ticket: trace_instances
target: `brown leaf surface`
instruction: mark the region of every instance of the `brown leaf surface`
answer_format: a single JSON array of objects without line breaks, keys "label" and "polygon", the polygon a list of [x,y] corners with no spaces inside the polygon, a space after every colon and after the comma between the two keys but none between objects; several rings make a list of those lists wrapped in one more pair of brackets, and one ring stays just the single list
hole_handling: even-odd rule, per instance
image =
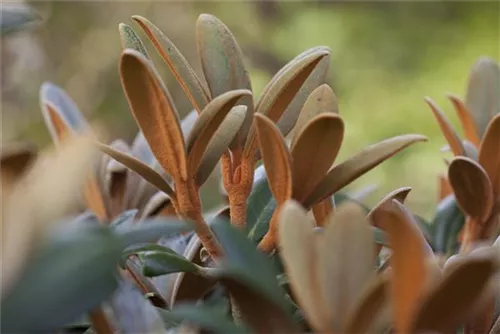
[{"label": "brown leaf surface", "polygon": [[120,67],[121,80],[134,118],[141,129],[150,147],[161,166],[175,179],[187,181],[187,161],[185,145],[179,122],[178,116],[169,94],[150,61],[141,54],[134,50],[128,49],[122,52]]},{"label": "brown leaf surface", "polygon": [[500,196],[500,113],[492,119],[487,128],[479,149],[479,162],[486,172],[491,182],[491,183],[495,197],[498,200]]},{"label": "brown leaf surface", "polygon": [[475,145],[478,148],[480,144],[480,139],[477,132],[477,128],[473,118],[462,100],[455,95],[451,94],[448,97],[454,106],[460,121],[464,134],[465,138]]}]

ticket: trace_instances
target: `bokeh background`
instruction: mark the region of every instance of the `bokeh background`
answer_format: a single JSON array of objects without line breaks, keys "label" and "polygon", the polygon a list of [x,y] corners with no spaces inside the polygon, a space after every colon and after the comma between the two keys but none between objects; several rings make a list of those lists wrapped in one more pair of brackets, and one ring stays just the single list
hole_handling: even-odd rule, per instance
[{"label": "bokeh background", "polygon": [[[298,2],[268,1],[264,2],[164,1],[117,2],[59,1],[26,2],[40,13],[45,22],[36,29],[11,35],[2,41],[2,141],[28,140],[43,148],[51,142],[43,122],[38,103],[38,91],[42,82],[51,81],[65,88],[89,120],[101,124],[110,140],[119,137],[130,141],[136,134],[137,128],[127,106],[118,76],[118,61],[121,49],[117,24],[124,22],[136,28],[130,17],[135,14],[145,16],[161,28],[173,41],[200,74],[195,39],[195,23],[199,13],[215,14],[232,30],[242,49],[251,75],[253,89],[257,96],[270,79],[284,64],[309,47],[325,45],[331,48],[332,56],[327,82],[332,86],[339,99],[340,111],[346,123],[346,134],[338,161],[342,160],[368,145],[388,137],[405,133],[420,133],[428,136],[430,142],[417,144],[384,163],[348,187],[348,191],[357,191],[368,185],[377,185],[378,189],[365,200],[371,205],[389,191],[402,186],[414,188],[407,201],[411,209],[427,218],[432,217],[437,200],[437,174],[446,170],[440,148],[446,143],[424,99],[425,95],[433,98],[443,109],[455,126],[458,120],[445,94],[451,92],[464,97],[470,67],[482,55],[500,61],[500,1],[453,2],[449,1],[401,2],[316,1]],[[189,102],[149,42],[137,28],[166,83],[182,116],[190,110]],[[219,202],[217,176],[202,189],[207,209]]]}]

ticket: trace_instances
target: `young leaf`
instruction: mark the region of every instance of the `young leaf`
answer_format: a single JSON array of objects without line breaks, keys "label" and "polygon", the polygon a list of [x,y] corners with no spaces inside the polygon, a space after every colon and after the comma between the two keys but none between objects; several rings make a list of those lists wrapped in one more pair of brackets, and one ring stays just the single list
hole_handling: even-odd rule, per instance
[{"label": "young leaf", "polygon": [[251,231],[256,224],[261,214],[266,206],[272,199],[272,194],[268,182],[267,177],[258,178],[257,175],[259,168],[264,169],[262,164],[254,173],[254,183],[250,194],[247,200],[247,207],[246,230]]},{"label": "young leaf", "polygon": [[122,47],[124,49],[133,49],[141,53],[146,58],[151,59],[147,51],[142,42],[138,36],[135,32],[130,26],[120,22],[119,26],[119,30]]},{"label": "young leaf", "polygon": [[356,203],[348,202],[337,207],[334,215],[330,217],[330,222],[326,225],[319,248],[318,265],[319,285],[322,289],[325,296],[326,308],[332,317],[332,328],[339,332],[347,315],[353,308],[360,295],[364,286],[374,276],[376,262],[375,245],[371,228],[364,212]]},{"label": "young leaf", "polygon": [[139,253],[139,257],[143,265],[143,272],[145,276],[150,277],[165,275],[180,272],[187,272],[198,273],[198,267],[187,259],[173,252],[148,251],[144,253]]},{"label": "young leaf", "polygon": [[427,244],[422,234],[405,211],[404,207],[396,201],[392,200],[393,206],[378,213],[385,215],[385,219],[381,220],[381,227],[387,232],[392,250],[390,261],[392,269],[392,294],[394,314],[395,318],[394,320],[396,331],[403,333],[409,333],[411,323],[417,304],[426,288],[429,278],[428,266],[426,264],[426,260],[428,253]]},{"label": "young leaf", "polygon": [[385,160],[391,157],[400,151],[412,144],[418,142],[427,141],[426,137],[419,135],[409,134],[394,137],[384,140],[376,144],[367,147],[359,153],[340,164],[332,168],[328,173],[308,197],[304,203],[305,207],[309,207],[327,197],[331,195],[357,178],[378,165]]},{"label": "young leaf", "polygon": [[494,201],[491,183],[484,169],[479,164],[468,158],[464,157],[458,157],[453,159],[449,167],[448,173],[448,177],[458,203],[464,212],[480,223],[484,223],[491,213]]},{"label": "young leaf", "polygon": [[164,192],[172,199],[176,200],[176,195],[174,191],[170,186],[164,179],[164,178],[153,169],[132,156],[128,154],[119,151],[109,146],[99,143],[99,147],[103,152],[107,154],[114,159],[119,162],[131,169],[160,190]]},{"label": "young leaf", "polygon": [[489,280],[498,269],[498,261],[496,256],[488,258],[472,257],[449,270],[439,285],[429,293],[428,297],[419,305],[412,327],[412,332],[433,331],[445,333],[452,331],[465,320],[481,297]]},{"label": "young leaf", "polygon": [[470,72],[465,103],[473,118],[477,127],[479,136],[483,137],[489,122],[496,114],[500,113],[500,96],[498,93],[500,90],[500,67],[496,61],[487,57],[480,57],[473,65]]},{"label": "young leaf", "polygon": [[464,134],[465,138],[471,142],[475,147],[479,147],[480,143],[480,139],[477,132],[477,128],[473,118],[471,114],[461,99],[455,95],[449,94],[448,97],[453,104],[458,115]]},{"label": "young leaf", "polygon": [[132,18],[143,30],[151,41],[158,52],[167,65],[197,111],[201,112],[208,102],[210,98],[210,96],[185,58],[170,40],[166,37],[162,31],[147,19],[137,15],[132,16]]},{"label": "young leaf", "polygon": [[305,102],[301,110],[296,123],[291,133],[288,135],[292,137],[292,146],[294,145],[297,139],[297,135],[311,119],[320,114],[325,113],[338,113],[338,105],[337,98],[331,88],[327,84],[323,84],[312,91]]},{"label": "young leaf", "polygon": [[500,113],[492,119],[487,128],[479,150],[479,164],[483,167],[491,182],[494,195],[498,198],[500,195]]},{"label": "young leaf", "polygon": [[135,50],[127,49],[122,52],[120,67],[121,81],[135,119],[142,131],[148,143],[161,166],[175,179],[186,180],[188,176],[186,151],[177,113],[167,90],[149,60]]},{"label": "young leaf", "polygon": [[298,138],[291,149],[291,154],[293,161],[292,167],[293,169],[293,197],[300,201],[304,200],[308,195],[322,179],[332,165],[340,149],[343,138],[344,130],[344,124],[340,116],[333,114],[321,114],[311,119],[297,135]]},{"label": "young leaf", "polygon": [[451,149],[455,156],[462,156],[465,154],[465,150],[462,144],[461,140],[448,120],[445,115],[435,103],[435,102],[426,96],[425,101],[430,107],[440,127],[442,132],[451,148]]},{"label": "young leaf", "polygon": [[187,141],[188,163],[188,171],[189,175],[195,175],[200,165],[204,154],[209,144],[211,139],[218,129],[226,116],[238,100],[239,99],[244,96],[250,96],[251,92],[246,90],[234,90],[222,94],[213,99],[203,110],[198,119],[194,125]]},{"label": "young leaf", "polygon": [[196,181],[199,186],[203,185],[213,171],[220,159],[222,154],[226,151],[229,145],[238,133],[245,120],[246,115],[248,112],[246,106],[240,105],[233,107],[211,139],[200,163],[196,176]]},{"label": "young leaf", "polygon": [[[262,95],[256,107],[256,112],[266,115],[270,120],[276,122],[281,116],[284,111],[301,87],[304,82],[317,65],[320,60],[329,53],[324,50],[318,50],[299,60],[295,63],[280,77],[276,79],[268,90],[266,95]],[[248,157],[255,153],[256,148],[257,150],[256,129],[252,126],[249,132],[247,141],[244,150],[244,156]]]},{"label": "young leaf", "polygon": [[275,124],[267,117],[259,114],[255,114],[255,119],[259,143],[270,188],[279,205],[291,198],[292,192],[292,176],[290,160],[291,158],[283,138]]},{"label": "young leaf", "polygon": [[291,284],[292,291],[294,296],[301,307],[311,325],[315,330],[327,332],[331,330],[330,326],[332,314],[330,314],[326,308],[325,292],[320,284],[320,277],[318,272],[319,266],[319,255],[316,245],[316,235],[312,221],[308,219],[306,211],[296,201],[290,200],[284,204],[278,219],[279,246],[280,250],[279,254],[282,259]]},{"label": "young leaf", "polygon": [[[198,51],[201,61],[203,72],[208,84],[212,98],[214,98],[226,92],[237,89],[244,89],[252,92],[251,82],[248,72],[245,68],[243,61],[243,56],[239,46],[236,40],[226,25],[213,15],[207,14],[201,14],[196,23],[196,35]],[[246,136],[252,121],[253,109],[253,104],[252,95],[241,97],[239,104],[247,106],[248,112],[245,118],[243,127],[238,137],[231,147],[238,142],[242,143]]]}]

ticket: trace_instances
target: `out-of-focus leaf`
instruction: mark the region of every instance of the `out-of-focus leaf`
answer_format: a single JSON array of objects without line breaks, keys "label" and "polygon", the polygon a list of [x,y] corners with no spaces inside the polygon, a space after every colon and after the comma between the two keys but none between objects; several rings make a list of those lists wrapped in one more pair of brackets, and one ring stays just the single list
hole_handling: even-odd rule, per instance
[{"label": "out-of-focus leaf", "polygon": [[158,52],[167,65],[197,111],[200,113],[209,101],[210,96],[185,58],[171,41],[166,37],[162,31],[147,19],[137,15],[131,17],[136,21],[146,34],[151,41]]},{"label": "out-of-focus leaf", "polygon": [[184,303],[178,305],[170,311],[160,310],[158,311],[165,321],[169,322],[180,323],[184,322],[192,324],[215,333],[233,333],[237,334],[242,333],[251,333],[249,329],[240,325],[236,325],[230,318],[219,309],[212,306],[197,305]]},{"label": "out-of-focus leaf", "polygon": [[11,182],[16,182],[19,178],[32,164],[37,156],[37,149],[32,145],[24,142],[18,142],[4,145],[0,148],[1,154],[0,158],[1,158],[0,166],[1,174],[2,187]]},{"label": "out-of-focus leaf", "polygon": [[133,49],[143,54],[146,58],[151,59],[147,51],[142,42],[136,33],[129,25],[123,23],[119,23],[119,29],[120,37],[123,50],[128,48]]},{"label": "out-of-focus leaf", "polygon": [[357,204],[349,202],[337,207],[335,213],[326,226],[323,233],[318,256],[318,270],[319,286],[323,287],[323,291],[327,309],[332,318],[331,323],[334,330],[340,331],[347,315],[352,310],[364,287],[374,275],[376,262],[375,245],[371,229],[365,214]]},{"label": "out-of-focus leaf", "polygon": [[480,143],[480,139],[478,135],[478,131],[476,125],[472,116],[470,112],[467,108],[464,103],[459,97],[449,93],[448,97],[453,104],[458,115],[464,134],[465,138],[471,142],[475,147],[479,147]]},{"label": "out-of-focus leaf", "polygon": [[461,221],[463,226],[464,220],[465,222],[464,216],[456,202],[454,195],[449,195],[443,200],[439,203],[432,224],[434,231],[434,241],[436,252],[446,253],[447,249],[447,242],[450,237],[451,233],[451,228],[457,221]]},{"label": "out-of-focus leaf", "polygon": [[472,257],[459,264],[447,272],[442,281],[437,287],[430,292],[427,298],[423,300],[416,311],[415,317],[412,327],[412,332],[435,331],[443,333],[447,333],[452,331],[466,319],[477,305],[477,301],[481,298],[488,282],[498,269],[498,259],[496,255],[488,257]]},{"label": "out-of-focus leaf", "polygon": [[486,221],[491,213],[494,201],[492,185],[484,169],[477,163],[466,157],[457,157],[452,160],[448,170],[448,177],[459,205],[465,213],[480,223]]},{"label": "out-of-focus leaf", "polygon": [[473,118],[477,127],[479,137],[483,137],[487,127],[492,117],[500,112],[500,94],[497,93],[500,91],[500,68],[498,62],[488,57],[483,56],[476,61],[472,67],[470,72],[465,103]]},{"label": "out-of-focus leaf", "polygon": [[121,81],[129,103],[131,111],[137,123],[144,135],[152,151],[165,171],[176,180],[187,180],[187,159],[186,150],[177,112],[170,96],[160,77],[150,61],[137,51],[131,49],[127,49],[122,52],[120,63],[120,69]]},{"label": "out-of-focus leaf", "polygon": [[92,309],[110,296],[117,286],[117,264],[121,255],[122,247],[120,240],[114,237],[107,228],[100,226],[79,226],[78,228],[68,227],[59,232],[44,246],[33,260],[26,268],[22,275],[8,294],[2,297],[2,307],[1,320],[2,332],[13,332],[54,331]]},{"label": "out-of-focus leaf", "polygon": [[161,216],[165,216],[169,215],[174,216],[176,215],[175,208],[170,197],[162,191],[160,191],[155,194],[151,196],[147,203],[145,204],[141,214],[141,218],[146,218],[159,215]]},{"label": "out-of-focus leaf", "polygon": [[370,329],[371,326],[379,315],[383,307],[387,305],[389,301],[389,282],[387,278],[382,276],[377,276],[365,286],[361,296],[357,301],[355,305],[346,318],[343,328],[343,333],[367,333]]},{"label": "out-of-focus leaf", "polygon": [[392,200],[393,205],[378,213],[380,215],[384,215],[386,219],[381,219],[381,227],[387,232],[391,246],[392,252],[390,259],[392,270],[392,303],[394,311],[394,323],[397,331],[403,333],[408,333],[410,328],[413,315],[416,309],[417,303],[425,289],[429,279],[428,265],[426,267],[426,259],[430,250],[422,234],[402,205],[398,201]]},{"label": "out-of-focus leaf", "polygon": [[115,228],[114,233],[121,238],[126,246],[132,245],[136,243],[149,242],[157,240],[163,237],[174,235],[183,232],[191,231],[194,227],[190,224],[176,219],[172,217],[167,218],[161,217],[141,221],[141,222],[129,226],[119,225]]},{"label": "out-of-focus leaf", "polygon": [[37,22],[41,19],[39,16],[34,10],[27,6],[18,4],[6,3],[2,4],[1,12],[0,27],[1,35],[4,36],[11,33],[25,29],[30,26],[30,24]]},{"label": "out-of-focus leaf", "polygon": [[314,189],[331,167],[340,149],[342,143],[344,132],[344,124],[339,115],[332,113],[325,113],[317,116],[310,120],[297,134],[297,139],[291,149],[293,175],[293,197],[299,201],[304,200],[307,195]]},{"label": "out-of-focus leaf", "polygon": [[500,114],[495,116],[489,124],[484,135],[484,137],[479,150],[479,163],[483,167],[491,182],[493,193],[497,199],[500,195],[500,148],[499,150],[500,142]]},{"label": "out-of-focus leaf", "polygon": [[[214,98],[226,92],[237,89],[244,89],[252,91],[251,83],[249,75],[244,65],[242,52],[236,40],[228,27],[215,16],[208,14],[201,14],[196,23],[196,32],[198,51],[200,56],[203,72],[213,99]],[[238,105],[246,105],[248,112],[244,119],[242,129],[231,145],[233,147],[238,144],[243,144],[252,121],[253,111],[253,100],[251,95],[241,97]]]},{"label": "out-of-focus leaf", "polygon": [[332,168],[325,177],[308,197],[304,203],[305,207],[309,207],[323,199],[334,194],[338,190],[345,186],[357,178],[410,145],[417,142],[426,141],[426,137],[419,135],[409,134],[394,137],[384,140],[376,144],[367,147],[359,153],[340,164]]},{"label": "out-of-focus leaf", "polygon": [[[307,78],[318,64],[320,60],[324,58],[329,52],[326,48],[322,49],[318,48],[309,54],[300,59],[298,59],[285,71],[279,76],[275,76],[268,85],[270,88],[265,88],[256,107],[256,112],[260,113],[268,117],[271,121],[276,122],[278,121],[287,107],[300,89]],[[256,128],[252,126],[249,132],[247,141],[243,152],[244,156],[249,157],[255,153],[257,149]],[[295,119],[291,125],[292,127],[295,122]]]},{"label": "out-of-focus leaf", "polygon": [[435,103],[434,101],[427,97],[426,96],[425,101],[430,107],[439,125],[442,132],[451,148],[451,149],[455,156],[463,156],[465,153],[465,151],[460,138],[457,134],[455,130],[445,115]]},{"label": "out-of-focus leaf", "polygon": [[[284,299],[285,292],[279,285],[276,279],[276,272],[266,255],[257,250],[255,244],[248,239],[243,232],[233,226],[227,221],[221,220],[213,221],[211,228],[219,241],[226,255],[222,263],[222,271],[218,276],[221,281],[228,289],[230,293],[235,299],[243,317],[250,327],[260,332],[264,330],[270,333],[295,332],[296,328],[289,314],[288,305]],[[254,275],[257,269],[260,275]]]},{"label": "out-of-focus leaf", "polygon": [[132,209],[124,212],[114,219],[109,226],[112,228],[117,228],[122,225],[130,226],[134,220],[137,214],[138,210],[136,209]]},{"label": "out-of-focus leaf", "polygon": [[320,263],[318,258],[320,255],[316,246],[317,241],[313,222],[308,218],[305,210],[295,201],[289,199],[284,205],[279,216],[279,222],[278,226],[280,254],[286,269],[294,296],[312,327],[316,330],[327,332],[331,330],[332,314],[326,308],[326,298],[317,270]]},{"label": "out-of-focus leaf", "polygon": [[122,333],[132,334],[139,333],[164,333],[165,329],[162,319],[157,310],[140,292],[130,281],[120,280],[118,288],[111,299],[110,304],[115,319],[118,326],[118,330]]},{"label": "out-of-focus leaf", "polygon": [[283,138],[275,124],[268,118],[259,114],[255,114],[255,120],[257,129],[259,146],[260,146],[266,172],[270,188],[278,204],[282,203],[291,197],[292,193],[292,180],[291,157]]}]

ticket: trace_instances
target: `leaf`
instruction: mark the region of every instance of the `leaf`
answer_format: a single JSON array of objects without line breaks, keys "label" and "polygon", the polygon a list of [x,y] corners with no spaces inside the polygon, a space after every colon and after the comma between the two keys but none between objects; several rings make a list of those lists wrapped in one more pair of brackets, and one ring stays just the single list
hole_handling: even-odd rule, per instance
[{"label": "leaf", "polygon": [[389,303],[389,282],[386,277],[376,276],[365,287],[361,296],[357,301],[355,306],[346,318],[344,327],[342,331],[345,333],[365,333],[369,332],[370,328],[382,311],[381,309]]},{"label": "leaf", "polygon": [[425,97],[425,101],[430,107],[439,125],[442,132],[451,148],[451,149],[455,156],[462,156],[466,153],[463,146],[461,140],[455,131],[453,127],[444,114],[436,104],[429,97]]},{"label": "leaf", "polygon": [[127,49],[122,52],[120,67],[121,81],[135,119],[155,156],[165,171],[175,179],[186,180],[188,176],[186,151],[177,113],[167,90],[149,60],[135,50]]},{"label": "leaf", "polygon": [[128,225],[117,225],[114,231],[117,236],[120,237],[124,245],[127,246],[137,243],[152,242],[163,237],[193,230],[194,227],[186,222],[181,221],[171,217],[167,218],[158,218],[143,220],[138,223],[127,226]]},{"label": "leaf", "polygon": [[[246,229],[249,231],[253,230],[253,228],[256,224],[261,214],[272,198],[272,195],[267,178],[265,175],[261,179],[257,178],[257,169],[254,174],[254,181],[251,192],[247,200],[247,208]],[[263,165],[260,166],[264,169]]]},{"label": "leaf", "polygon": [[[310,95],[316,88],[324,83],[330,63],[330,49],[327,47],[321,46],[316,49],[327,51],[327,55],[320,60],[309,76],[305,81],[278,121],[277,125],[283,135],[287,135],[294,127],[300,115],[302,109]],[[338,113],[338,108],[334,107],[336,110]],[[326,99],[324,102],[329,103]],[[333,107],[333,103],[329,106]]]},{"label": "leaf", "polygon": [[406,198],[412,189],[411,187],[403,187],[395,190],[391,192],[382,198],[370,211],[368,215],[368,219],[374,219],[373,223],[375,226],[379,226],[377,216],[377,210],[385,210],[388,206],[392,206],[392,201],[397,200],[403,204],[404,204]]},{"label": "leaf", "polygon": [[232,140],[233,140],[240,130],[245,120],[246,115],[248,111],[246,106],[239,105],[234,107],[233,107],[211,139],[205,152],[197,172],[196,179],[198,185],[200,186],[204,184],[217,165],[222,155],[227,149]]},{"label": "leaf", "polygon": [[479,164],[483,167],[491,182],[493,193],[497,199],[500,195],[500,143],[500,115],[496,115],[489,124],[484,135],[479,151]]},{"label": "leaf", "polygon": [[264,208],[262,210],[251,230],[249,231],[248,236],[251,240],[255,242],[259,242],[269,230],[270,223],[274,213],[277,208],[277,204],[275,199],[271,198]]},{"label": "leaf", "polygon": [[187,141],[188,163],[188,171],[190,175],[195,175],[201,163],[203,157],[209,144],[211,139],[220,127],[226,116],[231,110],[237,101],[244,96],[249,96],[252,92],[245,90],[233,90],[218,96],[208,103],[195,123]]},{"label": "leaf", "polygon": [[385,219],[381,220],[381,227],[387,232],[392,250],[392,254],[390,258],[390,262],[392,269],[392,293],[395,329],[399,332],[404,333],[409,333],[411,322],[419,300],[424,292],[430,276],[426,263],[426,259],[428,254],[427,244],[422,234],[419,230],[416,224],[412,223],[410,218],[402,205],[393,199],[393,206],[379,213],[385,215]]},{"label": "leaf", "polygon": [[166,213],[164,211],[168,212],[172,210],[171,215],[175,216],[176,214],[171,199],[168,195],[161,191],[159,191],[151,197],[145,205],[143,209],[141,214],[141,218],[147,218],[152,216],[161,215],[169,215]]},{"label": "leaf", "polygon": [[293,197],[300,201],[304,200],[325,176],[338,154],[342,143],[344,132],[344,124],[340,116],[333,114],[320,114],[309,121],[297,134],[297,139],[291,150],[293,174]]},{"label": "leaf", "polygon": [[318,264],[319,285],[325,295],[326,309],[332,318],[331,322],[333,330],[340,331],[347,315],[353,308],[364,286],[374,276],[376,263],[375,245],[371,228],[364,212],[356,203],[348,202],[337,207],[334,215],[330,218],[330,222],[326,226],[319,245]]},{"label": "leaf", "polygon": [[[268,333],[296,332],[295,326],[291,320],[286,302],[283,297],[285,292],[279,285],[276,279],[276,272],[268,257],[257,250],[255,245],[238,228],[234,227],[226,220],[217,219],[210,225],[224,252],[225,256],[219,276],[223,284],[228,288],[229,292],[235,299],[244,319],[248,322],[249,326],[261,332],[265,329]],[[260,275],[254,275],[257,269]]]},{"label": "leaf", "polygon": [[[287,107],[293,99],[307,78],[318,64],[321,59],[325,57],[329,52],[325,49],[319,49],[298,60],[292,65],[280,76],[270,82],[267,90],[265,89],[256,107],[256,112],[265,115],[273,122],[277,122]],[[257,149],[256,129],[253,125],[250,129],[243,153],[244,157],[249,157],[254,154]]]},{"label": "leaf", "polygon": [[464,157],[457,157],[452,160],[448,170],[448,177],[459,205],[464,212],[472,218],[482,223],[486,221],[490,215],[493,207],[493,195],[491,183],[484,169],[479,164],[468,158]]},{"label": "leaf", "polygon": [[123,225],[125,226],[129,226],[133,223],[138,211],[137,209],[132,209],[126,211],[122,213],[109,224],[110,228],[118,228],[118,227]]},{"label": "leaf", "polygon": [[453,104],[458,115],[464,134],[465,138],[471,142],[475,147],[479,147],[480,143],[480,139],[477,132],[477,128],[473,118],[471,114],[467,108],[462,100],[458,97],[452,94],[449,94],[448,97]]},{"label": "leaf", "polygon": [[147,51],[139,37],[133,29],[128,25],[120,22],[119,26],[119,30],[122,47],[124,49],[133,49],[141,53],[145,58],[150,59],[150,57]]},{"label": "leaf", "polygon": [[419,135],[409,134],[394,137],[384,140],[376,144],[367,147],[357,154],[340,164],[332,168],[325,177],[308,197],[304,203],[305,207],[309,207],[334,193],[368,171],[375,167],[385,160],[391,157],[400,151],[412,144],[418,142],[427,141],[426,137]]},{"label": "leaf", "polygon": [[51,135],[54,143],[58,145],[63,137],[75,132],[82,132],[90,129],[89,125],[70,96],[62,89],[56,85],[50,82],[45,82],[41,85],[40,92],[40,101],[43,117]]},{"label": "leaf", "polygon": [[280,256],[283,262],[290,281],[291,288],[294,296],[312,327],[318,331],[329,332],[330,328],[332,314],[326,308],[325,292],[322,285],[320,285],[319,266],[321,262],[319,258],[320,254],[315,246],[316,238],[312,221],[308,219],[306,211],[301,207],[299,203],[293,200],[289,200],[285,202],[279,215],[279,223],[278,225]]},{"label": "leaf", "polygon": [[439,203],[432,224],[435,230],[434,235],[434,243],[436,248],[436,252],[445,253],[447,250],[447,242],[450,237],[451,233],[451,227],[456,224],[457,221],[461,221],[461,226],[465,221],[464,216],[460,210],[455,199],[454,195],[449,195]]},{"label": "leaf", "polygon": [[163,321],[156,309],[143,295],[132,282],[120,279],[118,288],[111,299],[110,306],[113,311],[113,315],[116,320],[117,326],[121,333],[156,333],[165,332]]},{"label": "leaf", "polygon": [[148,252],[139,254],[139,258],[143,264],[143,272],[145,276],[150,277],[158,276],[180,272],[191,272],[195,273],[198,272],[198,267],[183,257],[174,253],[166,252]]},{"label": "leaf", "polygon": [[[211,93],[212,99],[226,92],[237,89],[244,89],[251,92],[252,88],[249,74],[244,65],[242,52],[236,40],[228,27],[215,16],[208,14],[201,14],[196,23],[196,37],[199,54],[204,75]],[[243,126],[238,136],[233,142],[230,147],[234,147],[238,144],[243,144],[252,121],[253,111],[253,100],[251,95],[241,97],[239,101],[239,105],[246,105],[248,112],[243,122]]]},{"label": "leaf", "polygon": [[170,186],[163,178],[162,176],[153,169],[127,153],[121,152],[111,147],[104,144],[98,143],[100,150],[107,154],[114,159],[132,170],[138,174],[143,178],[156,187],[160,190],[167,194],[171,198],[176,199],[176,195],[174,191]]},{"label": "leaf", "polygon": [[334,113],[338,114],[338,105],[337,98],[329,85],[323,83],[320,87],[315,88],[307,98],[298,116],[295,126],[289,135],[292,139],[292,146],[294,145],[297,139],[297,135],[311,119],[320,114],[325,113]]},{"label": "leaf", "polygon": [[120,242],[112,236],[108,229],[101,226],[81,226],[63,229],[55,234],[30,263],[9,293],[2,296],[2,311],[1,316],[2,332],[16,333],[23,332],[52,332],[57,330],[62,326],[76,319],[86,312],[90,311],[110,296],[117,286],[116,275],[116,268],[122,250]]},{"label": "leaf", "polygon": [[172,322],[186,322],[216,333],[233,333],[237,334],[242,333],[250,333],[250,331],[244,327],[236,325],[231,319],[217,308],[212,306],[200,305],[195,305],[185,303],[179,304],[173,309],[169,311],[159,310],[159,312],[165,321]]},{"label": "leaf", "polygon": [[465,102],[466,107],[470,112],[474,120],[480,137],[483,137],[489,122],[496,114],[500,113],[500,96],[497,91],[500,91],[500,68],[497,62],[491,58],[482,56],[475,62],[470,71]]},{"label": "leaf", "polygon": [[2,6],[1,11],[0,28],[2,36],[25,29],[31,24],[36,22],[40,20],[39,15],[31,8],[27,6],[14,3],[4,3]]},{"label": "leaf", "polygon": [[141,16],[135,15],[131,17],[143,30],[151,41],[158,52],[167,65],[193,105],[195,109],[199,112],[205,107],[209,100],[210,96],[201,83],[194,71],[185,58],[175,46],[164,34],[161,30],[148,20]]},{"label": "leaf", "polygon": [[4,145],[0,148],[1,154],[0,156],[1,160],[0,169],[1,167],[1,182],[2,190],[10,182],[15,182],[31,167],[37,156],[37,152],[36,147],[25,142],[18,142]]},{"label": "leaf", "polygon": [[431,331],[444,332],[450,332],[463,322],[477,304],[478,299],[480,299],[485,289],[488,282],[498,269],[498,261],[496,257],[472,257],[447,272],[441,283],[429,293],[427,298],[419,305],[412,328],[412,332]]},{"label": "leaf", "polygon": [[453,193],[453,190],[446,175],[442,174],[438,174],[438,179],[439,185],[438,183],[439,194],[438,198],[440,201],[447,197],[449,195]]},{"label": "leaf", "polygon": [[275,124],[267,117],[259,114],[255,114],[255,119],[257,130],[259,143],[270,188],[279,205],[291,197],[292,193],[292,183],[291,158],[283,138]]}]

